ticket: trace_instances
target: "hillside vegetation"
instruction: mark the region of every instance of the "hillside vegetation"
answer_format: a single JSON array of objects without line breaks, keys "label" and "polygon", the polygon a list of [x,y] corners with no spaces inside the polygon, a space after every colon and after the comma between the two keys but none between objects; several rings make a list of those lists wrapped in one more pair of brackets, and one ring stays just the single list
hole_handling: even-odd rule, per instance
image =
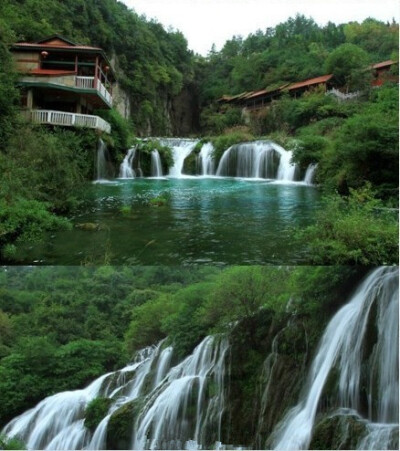
[{"label": "hillside vegetation", "polygon": [[[0,247],[3,259],[12,260],[18,240],[35,240],[45,231],[70,225],[57,215],[68,215],[81,201],[81,192],[87,181],[93,178],[93,154],[96,148],[96,135],[91,131],[50,130],[25,124],[18,113],[19,92],[15,85],[17,77],[8,46],[15,41],[31,41],[56,33],[81,43],[101,46],[114,61],[120,84],[129,96],[132,107],[131,117],[127,122],[115,111],[98,113],[111,123],[113,131],[107,141],[115,161],[120,162],[134,135],[170,133],[170,109],[172,101],[189,102],[191,114],[196,118],[200,110],[201,135],[217,137],[219,155],[224,151],[222,147],[257,136],[268,136],[294,152],[295,161],[304,167],[311,163],[318,163],[317,182],[330,195],[337,193],[346,198],[354,190],[369,190],[368,198],[379,199],[372,207],[355,209],[368,215],[351,219],[355,228],[362,223],[371,225],[365,239],[355,239],[347,224],[338,230],[335,223],[323,230],[336,230],[332,236],[317,236],[316,249],[323,249],[318,240],[341,241],[340,251],[336,248],[333,256],[324,261],[324,249],[317,262],[381,264],[397,262],[397,252],[390,248],[359,256],[359,250],[376,243],[392,243],[397,225],[393,214],[386,215],[377,226],[373,219],[385,208],[397,208],[398,164],[398,87],[389,83],[378,89],[370,90],[370,72],[365,69],[369,64],[390,59],[398,60],[398,24],[381,22],[371,18],[359,23],[317,25],[313,19],[298,15],[272,28],[257,31],[246,37],[232,37],[218,53],[213,48],[205,58],[188,50],[186,38],[177,30],[165,30],[158,22],[141,17],[117,0],[50,0],[2,0],[0,8]],[[229,108],[221,113],[214,102],[223,95],[274,87],[324,73],[333,73],[336,81],[349,90],[358,90],[362,93],[355,101],[340,103],[317,90],[297,99],[284,96],[245,124],[239,108]],[[391,230],[381,241],[379,232],[383,230]],[[194,121],[192,132],[199,132]],[[357,200],[365,197],[355,194]],[[377,234],[371,242],[371,234]]]}]

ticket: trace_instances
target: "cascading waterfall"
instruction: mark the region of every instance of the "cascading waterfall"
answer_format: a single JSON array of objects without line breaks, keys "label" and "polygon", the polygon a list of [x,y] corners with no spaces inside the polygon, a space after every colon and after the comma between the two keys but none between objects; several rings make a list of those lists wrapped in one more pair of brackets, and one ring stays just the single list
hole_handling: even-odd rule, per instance
[{"label": "cascading waterfall", "polygon": [[255,141],[255,142],[236,144],[227,149],[222,156],[217,169],[216,176],[233,176],[251,178],[275,179],[287,181],[293,181],[295,176],[296,166],[290,162],[292,155],[290,151],[287,151],[282,147],[270,141]]},{"label": "cascading waterfall", "polygon": [[185,139],[169,138],[171,139],[165,138],[159,140],[162,145],[171,147],[173,156],[174,164],[169,170],[169,176],[176,178],[182,177],[182,172],[185,158],[192,152],[198,140]]},{"label": "cascading waterfall", "polygon": [[[165,448],[197,447],[209,440],[219,441],[221,431],[221,423],[224,410],[224,400],[225,358],[228,348],[228,340],[209,336],[205,338],[188,357],[171,369],[172,347],[163,347],[163,342],[154,347],[146,348],[138,353],[134,362],[121,370],[103,375],[85,389],[59,393],[43,400],[34,408],[14,419],[4,428],[3,433],[10,437],[16,436],[26,443],[29,449],[50,449],[54,450],[71,449],[106,449],[108,421],[118,409],[140,397],[146,401],[133,427],[133,447],[138,449],[153,448],[159,443]],[[85,408],[95,397],[104,397],[113,399],[108,413],[98,425],[93,434],[84,426]]]},{"label": "cascading waterfall", "polygon": [[[200,446],[205,446],[220,439],[222,417],[224,410],[224,393],[225,359],[228,348],[228,342],[224,339],[219,340],[211,336],[206,338],[197,347],[190,356],[169,371],[165,378],[148,397],[146,405],[138,417],[134,428],[133,449],[187,449],[188,443],[193,449]],[[210,382],[214,387],[215,395],[210,395],[209,390]],[[209,432],[213,437],[206,437]]]},{"label": "cascading waterfall", "polygon": [[27,445],[28,449],[35,449],[70,450],[87,448],[92,449],[105,449],[106,430],[110,414],[101,421],[92,437],[90,432],[84,425],[85,409],[91,400],[99,396],[112,398],[116,400],[109,410],[112,412],[122,405],[138,397],[141,391],[146,376],[150,371],[152,365],[160,355],[160,346],[146,348],[138,353],[134,362],[121,370],[103,375],[92,383],[86,389],[62,392],[44,399],[35,407],[12,420],[2,432],[11,437],[17,436]]},{"label": "cascading waterfall", "polygon": [[135,157],[136,151],[136,147],[133,147],[128,150],[127,154],[124,159],[120,166],[119,177],[122,178],[134,178],[135,176],[135,172],[132,166],[133,161]]},{"label": "cascading waterfall", "polygon": [[304,178],[304,183],[311,185],[313,182],[315,171],[317,167],[317,164],[310,164],[307,168]]},{"label": "cascading waterfall", "polygon": [[96,156],[96,162],[95,160],[96,170],[96,180],[98,181],[107,179],[108,175],[107,166],[107,158],[106,160],[107,147],[103,140],[99,139]]},{"label": "cascading waterfall", "polygon": [[152,177],[161,177],[163,176],[161,159],[158,151],[154,149],[151,153],[151,171]]},{"label": "cascading waterfall", "polygon": [[199,153],[198,160],[199,160],[199,164],[201,171],[201,175],[206,176],[215,174],[214,173],[214,160],[212,156],[212,154],[214,150],[212,143],[208,142],[202,146],[202,147]]},{"label": "cascading waterfall", "polygon": [[289,412],[274,432],[274,449],[306,449],[310,442],[319,400],[331,370],[335,367],[339,375],[338,397],[341,406],[357,411],[360,403],[360,381],[365,339],[372,307],[376,302],[378,312],[376,321],[377,341],[373,352],[370,373],[373,379],[368,396],[370,431],[362,442],[371,449],[385,449],[386,445],[379,441],[385,436],[389,437],[388,430],[392,427],[398,427],[398,393],[399,389],[398,374],[399,351],[398,346],[398,275],[397,268],[383,268],[374,270],[361,285],[349,303],[340,309],[329,323],[320,343],[309,373],[305,392],[298,405]]},{"label": "cascading waterfall", "polygon": [[85,408],[90,401],[100,394],[103,382],[109,377],[110,373],[100,377],[86,388],[82,390],[69,391],[59,393],[44,399],[38,405],[12,420],[4,429],[3,432],[10,437],[17,436],[26,443],[28,449],[80,449],[84,446],[87,439],[88,431],[83,425],[83,418]]}]

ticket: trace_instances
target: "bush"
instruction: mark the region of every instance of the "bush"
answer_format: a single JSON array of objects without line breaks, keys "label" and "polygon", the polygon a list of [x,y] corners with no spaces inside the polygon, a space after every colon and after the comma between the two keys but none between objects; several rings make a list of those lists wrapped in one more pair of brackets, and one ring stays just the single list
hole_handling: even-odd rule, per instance
[{"label": "bush", "polygon": [[382,202],[374,197],[369,184],[364,188],[357,190],[350,189],[350,196],[342,198],[338,194],[326,198],[324,207],[317,216],[316,223],[297,233],[297,237],[301,243],[308,243],[308,250],[311,261],[316,264],[323,264],[346,265],[352,264],[367,265],[396,265],[398,261],[398,228],[397,213],[385,208]]},{"label": "bush", "polygon": [[239,130],[237,131],[232,131],[231,133],[222,135],[211,139],[211,141],[214,147],[213,156],[216,166],[217,166],[225,150],[226,150],[233,145],[242,142],[250,141],[254,140],[254,137],[246,131]]},{"label": "bush", "polygon": [[84,426],[94,432],[98,425],[104,418],[107,415],[109,408],[113,401],[113,399],[109,398],[95,398],[90,401],[85,410],[85,417]]},{"label": "bush", "polygon": [[2,257],[6,260],[14,260],[16,256],[18,244],[24,242],[33,242],[42,238],[44,232],[62,228],[66,229],[71,228],[70,222],[66,219],[59,217],[48,211],[47,204],[39,201],[22,199],[17,199],[8,203],[3,200],[0,201],[0,249]]}]

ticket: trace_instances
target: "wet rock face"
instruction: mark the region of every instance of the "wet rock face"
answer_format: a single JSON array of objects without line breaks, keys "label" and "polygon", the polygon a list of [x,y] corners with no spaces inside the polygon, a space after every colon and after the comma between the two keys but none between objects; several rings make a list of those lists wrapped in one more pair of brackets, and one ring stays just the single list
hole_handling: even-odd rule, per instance
[{"label": "wet rock face", "polygon": [[279,420],[283,417],[285,411],[296,403],[305,375],[305,367],[304,363],[308,357],[308,350],[304,343],[304,326],[296,321],[290,321],[288,326],[289,315],[283,315],[278,318],[272,311],[262,310],[251,318],[246,318],[237,325],[231,334],[230,341],[231,342],[229,384],[229,395],[225,416],[230,427],[223,430],[222,443],[234,443],[258,449],[263,449],[267,446],[266,441]]},{"label": "wet rock face", "polygon": [[357,449],[357,446],[360,440],[367,432],[365,422],[360,421],[360,418],[355,415],[335,414],[331,413],[320,417],[320,421],[316,425],[313,434],[312,440],[310,444],[310,449],[336,449],[340,450],[353,449]]}]

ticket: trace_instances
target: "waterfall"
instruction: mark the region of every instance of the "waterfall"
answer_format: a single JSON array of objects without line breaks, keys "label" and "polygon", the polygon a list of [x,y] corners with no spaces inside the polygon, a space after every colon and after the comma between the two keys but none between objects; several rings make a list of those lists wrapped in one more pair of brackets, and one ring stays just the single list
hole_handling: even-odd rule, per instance
[{"label": "waterfall", "polygon": [[[38,405],[12,420],[2,432],[11,437],[18,437],[27,445],[28,449],[48,449],[57,450],[90,448],[88,449],[104,449],[108,422],[112,412],[122,405],[138,397],[141,392],[146,376],[150,371],[152,364],[160,355],[160,346],[146,348],[138,353],[133,364],[130,364],[121,370],[103,375],[97,379],[86,388],[81,390],[62,392],[44,399]],[[101,421],[92,437],[90,432],[84,425],[85,410],[91,400],[100,396],[116,399],[108,415]]]},{"label": "waterfall", "polygon": [[399,414],[398,405],[399,400],[398,365],[399,360],[398,339],[398,268],[384,268],[375,269],[360,286],[348,304],[341,308],[331,320],[320,342],[318,350],[311,367],[304,393],[298,405],[292,408],[274,432],[274,449],[303,449],[308,447],[310,442],[319,400],[328,376],[335,367],[339,375],[338,397],[341,405],[357,411],[360,403],[359,394],[361,371],[366,334],[372,308],[375,304],[378,312],[376,317],[377,339],[372,356],[371,378],[376,378],[378,384],[369,384],[376,390],[375,394],[370,391],[368,395],[370,416],[368,420],[374,424],[364,441],[371,444],[376,437],[383,438],[379,431],[387,430],[390,423],[397,423]]},{"label": "waterfall", "polygon": [[169,176],[176,178],[182,177],[182,171],[185,159],[193,150],[198,141],[189,139],[168,138],[164,138],[159,140],[162,145],[171,147],[174,162],[173,166],[169,170]]},{"label": "waterfall", "polygon": [[[221,423],[224,410],[224,395],[225,359],[228,348],[228,342],[224,339],[219,340],[213,337],[207,337],[197,347],[189,357],[175,367],[173,367],[165,377],[164,382],[158,385],[149,396],[146,404],[139,416],[134,427],[133,449],[182,449],[190,446],[192,450],[200,446],[205,447],[211,443],[219,440],[221,432]],[[211,383],[215,394],[209,392]]]},{"label": "waterfall", "polygon": [[222,156],[217,169],[217,176],[226,176],[254,178],[276,179],[286,181],[294,181],[296,166],[290,162],[292,155],[290,151],[287,151],[282,147],[270,141],[255,141],[255,142],[236,144],[227,149]]},{"label": "waterfall", "polygon": [[304,183],[311,185],[313,181],[315,171],[317,167],[317,164],[310,164],[307,168],[304,179]]},{"label": "waterfall", "polygon": [[134,158],[135,158],[136,151],[136,147],[131,147],[128,151],[123,161],[120,166],[119,177],[122,178],[134,178],[135,176],[135,172],[132,166]]},{"label": "waterfall", "polygon": [[151,173],[153,177],[161,177],[163,176],[162,169],[161,159],[158,151],[154,149],[151,153]]},{"label": "waterfall", "polygon": [[213,144],[208,142],[203,145],[200,152],[199,153],[199,165],[201,169],[201,175],[205,176],[209,175],[213,175],[214,171],[214,160],[212,156],[212,154],[214,150]]},{"label": "waterfall", "polygon": [[[11,421],[2,432],[10,437],[18,437],[27,444],[28,449],[105,449],[109,420],[119,408],[139,398],[145,401],[134,425],[132,418],[133,436],[133,447],[139,449],[154,448],[158,442],[164,447],[175,449],[218,441],[221,434],[221,424],[224,406],[225,359],[229,344],[225,338],[206,337],[195,349],[192,354],[175,366],[171,367],[173,347],[163,347],[163,341],[156,346],[146,348],[138,353],[133,363],[118,371],[105,374],[84,389],[59,393],[44,399],[38,405]],[[106,397],[112,400],[107,415],[102,419],[93,433],[84,425],[85,410],[89,402],[98,397]]]},{"label": "waterfall", "polygon": [[52,449],[79,449],[83,447],[87,438],[88,433],[87,429],[83,427],[83,417],[85,408],[90,401],[99,395],[103,383],[110,373],[100,377],[91,384],[86,389],[62,392],[46,398],[35,407],[29,410],[13,420],[4,428],[3,432],[10,437],[16,436],[25,442],[29,449],[44,449],[48,447]]},{"label": "waterfall", "polygon": [[107,164],[106,153],[107,155],[107,147],[103,140],[99,139],[96,156],[96,162],[95,160],[96,170],[96,180],[98,181],[107,179],[108,175]]}]

